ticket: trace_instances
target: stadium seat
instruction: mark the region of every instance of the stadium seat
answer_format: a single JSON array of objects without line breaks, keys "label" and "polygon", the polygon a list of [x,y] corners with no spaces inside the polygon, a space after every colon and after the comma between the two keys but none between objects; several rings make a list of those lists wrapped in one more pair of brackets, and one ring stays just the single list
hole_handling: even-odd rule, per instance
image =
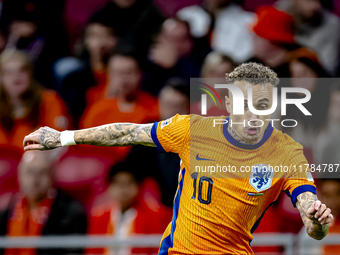
[{"label": "stadium seat", "polygon": [[23,153],[23,151],[16,147],[7,145],[0,145],[0,208],[5,207],[8,203],[12,194],[18,190],[17,172],[17,168]]},{"label": "stadium seat", "polygon": [[101,193],[106,188],[106,175],[111,165],[118,161],[118,158],[113,155],[111,155],[101,148],[94,146],[89,146],[83,145],[81,146],[73,146],[69,147],[67,152],[62,156],[56,166],[55,178],[57,186],[69,193],[76,198],[83,202],[86,207],[88,205],[94,195]]}]

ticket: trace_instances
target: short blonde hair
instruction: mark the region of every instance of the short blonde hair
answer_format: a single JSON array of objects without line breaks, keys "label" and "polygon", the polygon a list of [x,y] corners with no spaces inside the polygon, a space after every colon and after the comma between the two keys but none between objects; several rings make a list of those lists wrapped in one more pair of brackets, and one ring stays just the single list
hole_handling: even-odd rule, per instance
[{"label": "short blonde hair", "polygon": [[228,74],[227,72],[226,77],[227,82],[231,84],[237,81],[246,81],[254,85],[261,84],[265,84],[269,83],[276,87],[280,81],[276,73],[271,69],[270,68],[258,63],[252,62],[248,62],[250,63],[244,63],[236,67],[232,72]]}]

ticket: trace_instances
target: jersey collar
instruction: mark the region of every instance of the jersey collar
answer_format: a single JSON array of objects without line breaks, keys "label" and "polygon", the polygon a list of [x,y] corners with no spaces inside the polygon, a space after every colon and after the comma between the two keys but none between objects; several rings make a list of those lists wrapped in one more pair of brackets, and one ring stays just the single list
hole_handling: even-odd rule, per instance
[{"label": "jersey collar", "polygon": [[229,117],[225,118],[228,122],[227,124],[223,125],[223,133],[225,137],[228,141],[229,142],[235,146],[240,148],[245,149],[251,150],[256,149],[262,146],[270,137],[273,131],[273,127],[270,122],[268,125],[268,127],[261,141],[255,144],[244,144],[234,139],[228,131],[229,122]]}]

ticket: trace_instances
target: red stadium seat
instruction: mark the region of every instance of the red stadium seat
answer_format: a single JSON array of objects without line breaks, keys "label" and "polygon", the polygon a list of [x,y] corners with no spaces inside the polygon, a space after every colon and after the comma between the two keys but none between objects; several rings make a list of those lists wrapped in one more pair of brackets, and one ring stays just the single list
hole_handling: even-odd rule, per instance
[{"label": "red stadium seat", "polygon": [[12,146],[4,145],[0,145],[0,209],[6,207],[9,201],[12,194],[18,191],[17,168],[23,153],[23,151],[16,147]]},{"label": "red stadium seat", "polygon": [[[162,205],[161,200],[161,193],[159,185],[153,178],[149,177],[148,177],[144,179],[140,185],[139,189],[140,191],[137,200],[144,204],[152,210],[156,212],[160,210],[163,210],[164,205]],[[103,204],[107,203],[110,199],[106,188],[108,187],[106,186],[102,193],[96,195],[93,199],[90,206],[94,208]],[[170,211],[171,215],[172,211]],[[164,216],[167,217],[167,215]]]},{"label": "red stadium seat", "polygon": [[8,192],[0,194],[0,212],[5,209],[8,208],[9,205],[12,198],[15,193],[15,191],[11,192]]},{"label": "red stadium seat", "polygon": [[94,195],[98,194],[104,190],[106,186],[106,176],[110,166],[119,160],[115,156],[105,152],[102,148],[94,146],[71,146],[65,154],[61,158],[56,167],[55,177],[57,186],[66,191],[81,201],[86,205],[89,203]]},{"label": "red stadium seat", "polygon": [[18,188],[17,177],[17,168],[23,153],[24,152],[16,147],[14,147],[6,145],[0,145],[0,194],[9,191],[17,190]]}]

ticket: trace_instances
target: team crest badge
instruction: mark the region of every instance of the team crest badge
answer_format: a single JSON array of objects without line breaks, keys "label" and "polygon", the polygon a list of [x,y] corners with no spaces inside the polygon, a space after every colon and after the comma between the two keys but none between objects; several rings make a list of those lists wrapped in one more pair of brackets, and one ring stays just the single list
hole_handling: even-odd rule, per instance
[{"label": "team crest badge", "polygon": [[250,185],[258,192],[265,190],[271,187],[273,177],[274,173],[273,169],[267,165],[263,164],[260,164],[252,166],[251,175],[249,181]]}]

